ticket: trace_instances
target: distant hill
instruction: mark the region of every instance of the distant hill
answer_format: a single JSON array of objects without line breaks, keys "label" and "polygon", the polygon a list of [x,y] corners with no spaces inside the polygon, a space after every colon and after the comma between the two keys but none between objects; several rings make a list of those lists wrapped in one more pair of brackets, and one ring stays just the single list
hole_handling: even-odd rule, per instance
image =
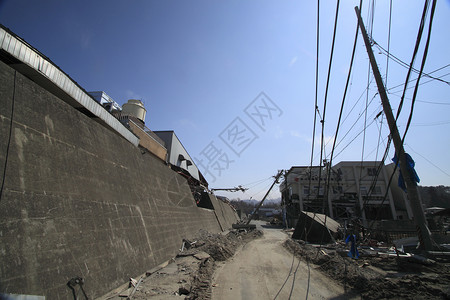
[{"label": "distant hill", "polygon": [[419,186],[419,192],[421,196],[423,204],[428,208],[431,207],[435,207],[450,208],[450,186],[445,186],[439,185],[441,186]]},{"label": "distant hill", "polygon": [[[260,202],[262,200],[246,199],[243,200],[239,199],[234,199],[230,200],[230,202],[235,208],[240,210],[244,213],[247,214],[251,213],[254,209]],[[264,207],[268,207],[277,208],[280,206],[281,198],[276,198],[278,199],[269,199],[264,201],[263,206]]]},{"label": "distant hill", "polygon": [[[264,201],[264,205],[275,204],[279,204],[281,202],[281,198],[278,198],[274,199],[267,199]],[[256,205],[262,200],[258,199],[234,199],[232,200],[239,201],[245,201],[249,203],[254,203],[252,204]]]}]

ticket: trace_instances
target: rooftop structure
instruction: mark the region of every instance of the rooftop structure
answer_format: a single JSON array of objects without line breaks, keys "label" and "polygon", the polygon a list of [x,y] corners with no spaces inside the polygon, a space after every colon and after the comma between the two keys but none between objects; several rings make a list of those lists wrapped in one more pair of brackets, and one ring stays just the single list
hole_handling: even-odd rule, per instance
[{"label": "rooftop structure", "polygon": [[89,92],[89,96],[90,95],[107,110],[110,112],[120,111],[122,110],[121,106],[108,95],[103,91],[92,91],[94,92]]},{"label": "rooftop structure", "polygon": [[48,58],[15,34],[10,31],[4,26],[0,25],[0,59],[11,67],[20,72],[73,107],[105,126],[113,130],[131,143],[136,146],[139,144],[139,139],[125,127],[97,101],[79,85]]}]

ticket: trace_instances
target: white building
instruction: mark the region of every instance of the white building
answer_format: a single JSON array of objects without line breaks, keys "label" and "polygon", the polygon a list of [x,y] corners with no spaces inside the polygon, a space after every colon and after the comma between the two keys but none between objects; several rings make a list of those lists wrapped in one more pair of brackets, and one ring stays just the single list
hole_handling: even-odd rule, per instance
[{"label": "white building", "polygon": [[173,166],[177,167],[186,171],[194,178],[199,181],[201,180],[198,168],[194,163],[192,159],[176,135],[174,131],[154,131],[155,134],[164,141],[167,149],[168,155],[167,162]]},{"label": "white building", "polygon": [[[370,161],[360,162],[343,161],[332,167],[329,178],[327,178],[327,166],[322,168],[318,167],[294,166],[286,173],[285,180],[280,186],[280,190],[287,220],[289,226],[295,226],[300,211],[323,213],[335,219],[359,218],[365,223],[369,220],[375,220],[388,219],[392,220],[412,218],[411,210],[405,194],[397,185],[397,181],[395,175],[388,190],[389,180],[393,170],[390,166],[386,166],[381,162]],[[329,189],[325,188],[329,180]]]}]

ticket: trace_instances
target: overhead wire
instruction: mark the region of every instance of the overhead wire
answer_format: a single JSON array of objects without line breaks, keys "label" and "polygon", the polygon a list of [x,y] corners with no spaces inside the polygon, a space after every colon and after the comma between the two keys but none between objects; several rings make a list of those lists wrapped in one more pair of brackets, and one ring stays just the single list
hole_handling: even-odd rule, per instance
[{"label": "overhead wire", "polygon": [[436,102],[429,101],[419,100],[416,99],[416,102],[426,103],[428,104],[443,105],[450,105],[450,103]]},{"label": "overhead wire", "polygon": [[[437,126],[446,125],[450,124],[450,120],[448,121],[443,121],[428,123],[416,123],[409,126],[416,127],[426,127]],[[402,127],[402,125],[398,125],[398,127]]]},{"label": "overhead wire", "polygon": [[373,120],[365,127],[346,145],[344,147],[335,157],[339,156],[347,147],[353,143],[353,141],[354,141],[363,133],[365,129],[369,127],[376,121],[374,120]]},{"label": "overhead wire", "polygon": [[[389,17],[388,36],[388,40],[387,53],[389,54],[390,52],[391,31],[392,15],[392,0],[390,0]],[[385,86],[387,89],[388,79],[389,61],[389,55],[386,56],[386,63],[385,82]]]},{"label": "overhead wire", "polygon": [[[339,130],[343,112],[344,108],[345,101],[350,81],[353,65],[355,55],[358,36],[359,28],[358,24],[357,22],[356,27],[356,28],[353,47],[350,62],[350,64],[347,77],[341,104],[338,120],[336,127],[336,131],[334,136],[332,148],[330,156],[329,167],[327,175],[327,179],[326,190],[327,192],[329,189],[331,173],[331,169],[332,165],[334,152],[336,145],[336,141],[338,137]],[[360,0],[360,9],[362,5],[362,0]]]},{"label": "overhead wire", "polygon": [[413,53],[405,81],[405,83],[402,96],[399,104],[397,112],[396,119],[397,120],[399,116],[402,109],[403,104],[406,91],[409,80],[416,56],[419,49],[421,39],[423,31],[425,24],[426,17],[429,5],[430,0],[426,0],[424,4],[421,20],[419,27],[419,29]]},{"label": "overhead wire", "polygon": [[[405,85],[405,83],[402,83],[388,89],[388,91],[390,91],[397,88],[406,86]],[[434,78],[440,79],[446,76],[450,75],[450,71],[449,73],[444,74],[437,77]],[[435,79],[430,79],[430,80],[423,82],[420,83],[420,85],[421,85],[435,81]],[[411,79],[407,82],[409,83],[417,80],[417,78],[413,78],[415,79]],[[436,69],[435,71],[427,73],[430,74],[431,74],[437,71]],[[407,87],[407,89],[410,89],[412,87]],[[442,67],[438,69],[440,69],[445,68],[443,67]],[[450,65],[447,65],[446,67],[450,66]],[[391,91],[390,93],[392,93]]]},{"label": "overhead wire", "polygon": [[[318,83],[319,61],[319,52],[320,20],[320,0],[317,0],[317,7],[316,30],[316,54],[315,77],[315,97],[314,116],[313,129],[312,140],[311,151],[310,166],[310,170],[312,170],[314,158],[315,136],[317,119],[318,107]],[[312,173],[310,171],[309,176],[308,185],[310,191],[311,189],[312,177]],[[309,194],[308,197],[309,199]]]},{"label": "overhead wire", "polygon": [[[410,124],[412,118],[415,99],[416,96],[420,78],[422,73],[426,58],[431,34],[431,30],[434,13],[435,10],[436,0],[433,0],[429,24],[428,35],[424,52],[422,60],[420,73],[417,79],[414,92],[411,108],[410,114],[408,119],[408,123],[402,139],[402,144],[404,144],[404,140]],[[420,38],[422,34],[426,16],[426,12],[428,11],[429,1],[426,0],[423,12],[420,26],[418,36],[416,40],[416,46],[413,55],[412,63],[405,82],[404,91],[399,106],[396,119],[399,116],[403,102],[405,93],[409,80],[409,76],[415,56],[417,51],[418,45],[420,42]],[[383,199],[379,205],[380,208],[384,203],[387,198],[390,186],[393,178],[395,174],[399,164],[395,164],[394,169],[390,177]],[[378,209],[375,220],[371,224],[370,228],[372,227],[376,219],[378,219],[382,209]]]},{"label": "overhead wire", "polygon": [[249,189],[259,185],[273,178],[271,177],[267,177],[269,178],[260,179],[260,180],[245,184],[241,185],[244,187],[248,187]]},{"label": "overhead wire", "polygon": [[[336,4],[335,18],[334,23],[333,35],[331,48],[329,61],[328,68],[326,84],[325,91],[323,107],[323,114],[320,122],[321,124],[321,144],[319,164],[319,175],[318,173],[319,181],[317,191],[318,195],[320,193],[321,179],[320,181],[322,170],[322,164],[324,148],[324,133],[326,114],[327,102],[329,86],[330,80],[331,70],[335,45],[336,37],[337,26],[339,13],[339,8],[340,0],[338,0]],[[324,199],[322,210],[326,209],[325,208],[325,201]]]},{"label": "overhead wire", "polygon": [[429,45],[431,37],[432,26],[436,4],[436,0],[433,0],[430,16],[429,24],[428,29],[428,33],[422,60],[419,76],[418,76],[412,99],[410,112],[407,123],[405,131],[402,138],[402,143],[404,143],[405,138],[411,123],[414,109],[415,101],[417,94],[418,89],[420,80],[425,64],[428,52]]},{"label": "overhead wire", "polygon": [[[367,159],[376,151],[378,151],[379,147],[378,145],[374,147],[371,152],[370,152],[366,155],[365,159]],[[389,136],[389,135],[386,136],[381,139],[381,143],[379,144],[383,144],[383,147],[386,147],[386,140],[388,140]],[[378,129],[378,124],[377,127]],[[378,157],[377,155],[376,157]]]},{"label": "overhead wire", "polygon": [[[383,115],[381,112],[381,118],[379,132],[377,146],[376,150],[375,161],[376,161],[378,157],[378,153],[380,142],[382,130],[383,120]],[[378,123],[376,123],[376,124],[378,128]]]},{"label": "overhead wire", "polygon": [[376,170],[375,174],[372,179],[369,189],[367,192],[366,198],[363,202],[362,206],[360,208],[360,213],[361,215],[372,194],[375,189],[379,177],[386,160],[388,156],[391,143],[391,139],[389,135],[389,139],[385,149],[385,152],[382,159],[379,163]]},{"label": "overhead wire", "polygon": [[269,184],[265,186],[265,187],[257,192],[256,192],[249,198],[251,199],[255,196],[259,194],[264,191],[268,190],[268,189],[272,184],[272,182],[269,183]]},{"label": "overhead wire", "polygon": [[[295,254],[296,250],[294,247],[294,250],[292,254],[292,259],[290,269],[288,274],[285,280],[280,288],[274,297],[273,300],[276,300],[279,295],[284,288],[284,287],[288,281],[290,276],[291,276],[294,264],[295,258]],[[300,264],[300,259],[299,262]]]},{"label": "overhead wire", "polygon": [[[361,183],[362,173],[364,160],[364,156],[366,137],[367,112],[368,107],[369,89],[366,89],[366,107],[364,111],[364,117],[363,136],[362,140],[361,161],[360,167],[359,186]],[[376,1],[372,0],[372,6],[371,8],[369,4],[369,13],[371,16],[369,23],[370,28],[369,31],[369,37],[372,41],[373,26],[375,14],[375,2]],[[370,62],[368,63],[367,82],[367,86],[369,86],[371,70]]]},{"label": "overhead wire", "polygon": [[450,176],[450,174],[445,171],[432,162],[427,158],[414,150],[410,145],[406,144],[405,144],[408,148],[416,154],[423,158],[424,159],[433,166],[444,174],[448,176],[449,178]]},{"label": "overhead wire", "polygon": [[[369,89],[366,89],[366,102],[365,104],[366,106],[364,110],[364,120],[362,144],[361,159],[360,170],[360,174],[359,178],[361,178],[361,173],[363,169],[364,155],[365,145],[366,133],[367,115],[368,103],[369,93]],[[370,79],[370,64],[369,62],[368,68],[367,81],[367,85],[369,85]]]},{"label": "overhead wire", "polygon": [[[315,132],[317,116],[316,112],[318,109],[318,80],[319,64],[318,66],[319,60],[319,51],[320,21],[320,0],[317,0],[317,7],[316,40],[316,58],[315,81],[315,108],[313,132],[312,144],[311,159],[310,164],[308,186],[308,190],[311,191],[312,175],[314,154]],[[308,297],[310,282],[308,281],[306,298]],[[308,272],[310,272],[310,267],[308,263]],[[308,200],[310,196],[310,193],[308,193]]]},{"label": "overhead wire", "polygon": [[[382,51],[381,53],[385,55],[388,59],[391,58],[401,66],[402,66],[408,69],[410,66],[405,62],[391,53],[387,50],[385,49],[379,44],[376,41],[372,40],[373,44],[380,50]],[[435,71],[428,73],[423,72],[423,76],[425,76],[431,79],[439,81],[444,83],[450,86],[450,82],[437,77],[436,77],[429,75],[438,70],[435,70]],[[411,71],[412,71],[417,74],[420,72],[420,71],[413,67],[411,67]],[[440,70],[441,68],[437,69]],[[403,84],[400,85],[403,86]]]},{"label": "overhead wire", "polygon": [[[338,147],[341,143],[347,136],[352,130],[356,125],[363,114],[361,113],[351,126],[347,131],[340,141],[337,143],[336,147]],[[376,93],[372,98],[370,102],[369,101],[369,106],[372,103],[376,96]],[[378,110],[378,109],[371,114],[371,115],[375,114]],[[365,127],[371,126],[370,125],[370,124],[366,126]],[[362,132],[358,134],[359,136]],[[363,129],[364,131],[364,128]]]},{"label": "overhead wire", "polygon": [[316,34],[316,56],[315,77],[315,95],[314,116],[313,128],[312,141],[312,145],[311,156],[310,165],[312,168],[314,151],[315,141],[315,135],[317,119],[318,107],[318,88],[319,56],[319,33],[320,11],[320,1],[318,0],[317,3],[317,13]]},{"label": "overhead wire", "polygon": [[350,116],[352,112],[356,106],[363,97],[368,89],[369,89],[370,85],[373,81],[373,77],[370,82],[369,86],[366,86],[366,87],[357,100],[350,110],[346,115],[341,123],[342,124],[344,124],[349,116]]},{"label": "overhead wire", "polygon": [[[334,25],[332,42],[329,61],[327,77],[325,92],[323,108],[323,116],[321,122],[322,127],[321,134],[321,149],[318,174],[318,180],[317,195],[320,196],[321,177],[322,169],[324,146],[324,133],[326,113],[327,100],[332,64],[336,38],[336,34],[338,22],[339,11],[339,7],[340,1],[338,0],[336,4],[336,8]],[[322,211],[325,215],[324,224],[326,228],[327,219],[327,215],[325,211],[326,203],[326,198],[323,196]],[[310,282],[310,278],[308,275],[308,283],[307,288],[306,299],[308,298],[309,292]],[[312,222],[308,231],[309,233],[313,226]],[[317,250],[317,254],[320,252],[320,246]],[[310,274],[310,267],[308,263],[308,271]],[[323,242],[323,235],[320,244],[321,246]],[[305,238],[306,240],[308,235],[307,233]],[[316,214],[314,211],[314,218]],[[293,286],[291,289],[292,293]]]},{"label": "overhead wire", "polygon": [[[444,102],[432,101],[420,100],[416,99],[416,102],[424,103],[428,104],[439,105],[450,105],[450,102]],[[396,93],[389,94],[395,96],[399,98],[402,97]],[[412,98],[405,97],[405,99],[412,100]]]}]

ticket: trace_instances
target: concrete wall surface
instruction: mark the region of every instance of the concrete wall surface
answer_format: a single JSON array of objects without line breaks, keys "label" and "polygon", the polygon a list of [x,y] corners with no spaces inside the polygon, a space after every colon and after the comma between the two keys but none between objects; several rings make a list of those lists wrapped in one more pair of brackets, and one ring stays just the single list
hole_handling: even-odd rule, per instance
[{"label": "concrete wall surface", "polygon": [[135,123],[131,120],[129,120],[128,123],[132,132],[137,136],[139,137],[140,141],[139,140],[139,145],[145,148],[160,159],[165,162],[166,160],[167,153],[167,149],[165,148],[161,145],[152,137],[148,134]]},{"label": "concrete wall surface", "polygon": [[[98,297],[155,266],[173,257],[181,246],[183,238],[192,238],[200,228],[217,233],[224,227],[230,226],[232,211],[230,207],[218,205],[215,211],[197,207],[185,179],[173,171],[159,159],[137,148],[118,135],[93,121],[0,61],[0,187],[0,293],[44,295],[49,299],[73,299],[71,291],[65,283],[78,275],[84,279],[84,288],[90,298]],[[217,215],[225,215],[219,226]]]},{"label": "concrete wall surface", "polygon": [[226,203],[225,203],[217,198],[213,194],[209,194],[209,197],[214,208],[214,211],[222,229],[224,231],[232,229],[232,224],[238,222],[239,218],[235,210],[231,209],[230,205]]}]

